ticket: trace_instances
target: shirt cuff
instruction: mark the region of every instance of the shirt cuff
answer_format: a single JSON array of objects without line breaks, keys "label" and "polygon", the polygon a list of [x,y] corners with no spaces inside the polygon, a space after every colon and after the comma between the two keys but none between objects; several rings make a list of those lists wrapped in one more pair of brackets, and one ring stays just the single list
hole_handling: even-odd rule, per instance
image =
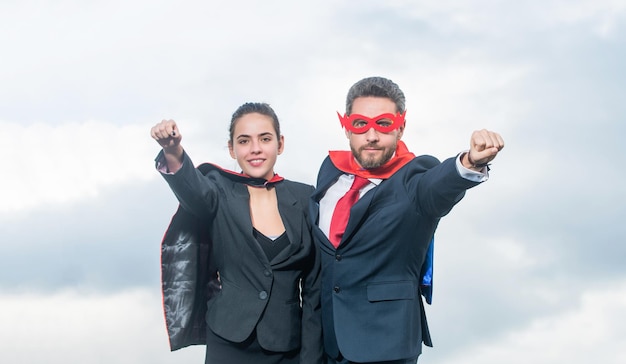
[{"label": "shirt cuff", "polygon": [[[169,167],[168,169],[166,158],[165,160],[165,155],[163,151],[161,151],[157,156],[155,159],[155,164],[156,168],[160,173],[170,175],[174,175],[175,173],[170,172]],[[181,164],[181,169],[184,162],[184,160]]]},{"label": "shirt cuff", "polygon": [[488,167],[483,167],[481,171],[475,171],[467,168],[462,165],[461,158],[466,151],[458,154],[456,160],[456,167],[458,172],[462,178],[475,182],[486,182],[489,178]]}]

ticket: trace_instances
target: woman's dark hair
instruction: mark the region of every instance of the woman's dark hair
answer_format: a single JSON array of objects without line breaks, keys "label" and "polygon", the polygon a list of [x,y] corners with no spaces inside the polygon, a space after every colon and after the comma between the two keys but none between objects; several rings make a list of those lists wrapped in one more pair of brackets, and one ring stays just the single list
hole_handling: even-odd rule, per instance
[{"label": "woman's dark hair", "polygon": [[234,131],[236,123],[240,118],[247,114],[254,113],[258,113],[270,117],[272,120],[273,126],[277,135],[277,138],[280,138],[280,126],[278,118],[276,114],[269,104],[265,103],[251,102],[247,102],[240,106],[232,115],[232,116],[229,128],[229,140],[232,144],[234,135]]}]

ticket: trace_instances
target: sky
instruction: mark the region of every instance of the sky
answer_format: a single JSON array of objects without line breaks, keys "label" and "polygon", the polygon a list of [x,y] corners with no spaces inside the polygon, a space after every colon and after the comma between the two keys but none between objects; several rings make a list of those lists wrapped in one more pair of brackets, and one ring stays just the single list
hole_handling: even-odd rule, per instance
[{"label": "sky", "polygon": [[230,114],[246,101],[269,102],[277,112],[285,139],[285,149],[275,168],[284,177],[314,185],[318,168],[328,151],[349,148],[335,113],[344,111],[346,90],[355,82],[367,76],[384,76],[398,83],[407,96],[407,125],[403,139],[412,152],[446,159],[468,148],[471,132],[484,128],[500,133],[507,145],[492,164],[489,181],[475,188],[441,221],[436,236],[433,304],[426,308],[435,348],[425,348],[418,363],[458,364],[587,363],[620,364],[626,362],[626,187],[624,140],[626,133],[626,2],[620,0],[456,1],[345,0],[289,1],[58,1],[4,0],[0,2],[0,141],[4,153],[0,197],[0,363],[168,364],[204,362],[203,346],[169,352],[161,304],[159,251],[161,239],[178,202],[153,166],[159,147],[149,136],[149,128],[163,119],[176,119],[183,137],[183,144],[195,163],[212,162],[232,170],[238,168],[226,149]]}]

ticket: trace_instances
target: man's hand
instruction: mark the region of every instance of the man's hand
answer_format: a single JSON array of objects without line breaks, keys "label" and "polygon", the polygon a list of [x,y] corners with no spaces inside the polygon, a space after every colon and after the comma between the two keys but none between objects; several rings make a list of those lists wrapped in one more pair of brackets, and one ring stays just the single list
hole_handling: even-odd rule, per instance
[{"label": "man's hand", "polygon": [[163,120],[151,128],[151,135],[163,149],[169,170],[173,172],[179,169],[182,162],[183,153],[183,149],[181,145],[182,136],[174,120]]},{"label": "man's hand", "polygon": [[484,129],[473,132],[470,141],[470,151],[464,155],[461,161],[466,168],[476,170],[481,170],[496,157],[499,152],[504,146],[504,142],[501,136],[497,133]]}]

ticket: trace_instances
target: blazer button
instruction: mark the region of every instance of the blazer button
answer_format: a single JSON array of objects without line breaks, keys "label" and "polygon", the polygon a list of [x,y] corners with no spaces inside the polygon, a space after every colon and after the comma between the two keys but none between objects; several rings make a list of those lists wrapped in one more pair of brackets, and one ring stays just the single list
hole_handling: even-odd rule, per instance
[{"label": "blazer button", "polygon": [[265,276],[268,277],[272,274],[271,273],[269,270],[265,270],[264,273]]},{"label": "blazer button", "polygon": [[339,293],[340,291],[340,287],[336,286],[333,288],[333,290],[335,293]]},{"label": "blazer button", "polygon": [[266,291],[262,291],[259,293],[259,297],[262,301],[263,300],[267,299],[268,295]]},{"label": "blazer button", "polygon": [[335,257],[337,261],[341,261],[342,260],[342,256],[339,254],[338,253]]}]

